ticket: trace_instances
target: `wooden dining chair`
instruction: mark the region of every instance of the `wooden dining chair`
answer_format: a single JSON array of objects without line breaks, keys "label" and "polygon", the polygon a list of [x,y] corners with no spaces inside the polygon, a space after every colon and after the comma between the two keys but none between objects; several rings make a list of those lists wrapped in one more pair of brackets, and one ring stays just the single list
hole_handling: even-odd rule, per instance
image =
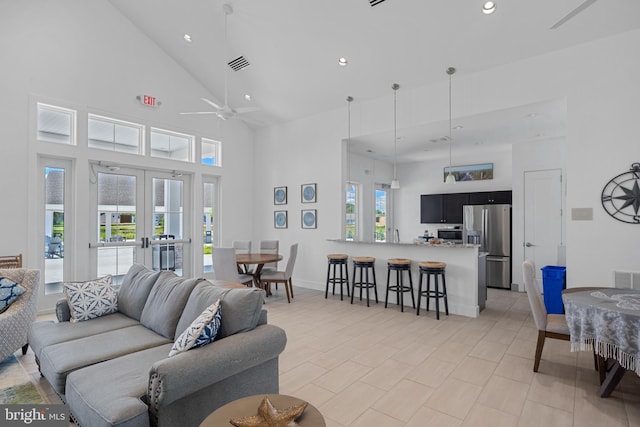
[{"label": "wooden dining chair", "polygon": [[[235,250],[235,254],[247,254],[251,253],[251,240],[232,240],[232,246]],[[246,274],[251,274],[251,271],[248,265],[243,265],[243,272]]]},{"label": "wooden dining chair", "polygon": [[22,266],[22,254],[17,254],[19,255],[5,256],[0,256],[0,268],[21,268]]},{"label": "wooden dining chair", "polygon": [[212,262],[215,278],[218,280],[223,280],[241,283],[250,286],[253,284],[253,276],[246,274],[242,274],[238,273],[236,258],[236,253],[234,248],[222,248],[212,247]]},{"label": "wooden dining chair", "polygon": [[291,279],[296,257],[297,255],[298,243],[291,245],[290,252],[285,271],[272,271],[261,275],[260,280],[266,290],[271,283],[282,283],[284,284],[288,302],[290,303],[293,296],[293,288]]},{"label": "wooden dining chair", "polygon": [[540,288],[535,277],[535,266],[533,261],[526,259],[523,263],[523,277],[528,298],[534,320],[538,331],[538,336],[533,371],[538,372],[540,362],[545,340],[547,338],[551,338],[565,340],[570,340],[570,335],[565,316],[562,314],[547,314]]}]

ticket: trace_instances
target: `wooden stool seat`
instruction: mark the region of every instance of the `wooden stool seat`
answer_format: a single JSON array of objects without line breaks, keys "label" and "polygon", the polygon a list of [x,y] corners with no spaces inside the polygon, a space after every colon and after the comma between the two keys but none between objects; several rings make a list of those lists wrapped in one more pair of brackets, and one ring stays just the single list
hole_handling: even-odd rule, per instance
[{"label": "wooden stool seat", "polygon": [[446,267],[446,263],[442,262],[426,261],[421,261],[423,262],[419,262],[419,267],[426,268],[437,269],[444,268]]},{"label": "wooden stool seat", "polygon": [[353,261],[357,263],[373,263],[375,262],[375,258],[373,257],[353,257]]},{"label": "wooden stool seat", "polygon": [[346,260],[348,259],[348,255],[344,254],[328,254],[327,257],[330,260]]},{"label": "wooden stool seat", "polygon": [[388,264],[393,265],[411,265],[411,260],[409,259],[397,258],[393,258],[388,260]]}]

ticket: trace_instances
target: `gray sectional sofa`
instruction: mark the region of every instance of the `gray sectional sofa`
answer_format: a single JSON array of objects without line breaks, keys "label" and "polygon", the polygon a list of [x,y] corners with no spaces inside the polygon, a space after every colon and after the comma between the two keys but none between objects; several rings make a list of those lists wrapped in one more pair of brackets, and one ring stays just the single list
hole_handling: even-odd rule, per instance
[{"label": "gray sectional sofa", "polygon": [[[230,289],[218,287],[203,279],[183,279],[170,272],[155,272],[134,264],[126,275],[118,292],[118,312],[82,322],[69,322],[70,314],[66,300],[59,301],[56,310],[58,321],[36,322],[31,325],[29,340],[42,374],[68,405],[74,417],[82,427],[120,426],[132,427],[143,426],[198,426],[207,415],[222,405],[242,397],[255,394],[278,393],[278,359],[286,344],[286,333],[279,327],[267,324],[266,311],[263,307],[264,291],[254,288]],[[168,354],[175,339],[212,303],[221,298],[221,326],[215,341],[169,358]]]}]

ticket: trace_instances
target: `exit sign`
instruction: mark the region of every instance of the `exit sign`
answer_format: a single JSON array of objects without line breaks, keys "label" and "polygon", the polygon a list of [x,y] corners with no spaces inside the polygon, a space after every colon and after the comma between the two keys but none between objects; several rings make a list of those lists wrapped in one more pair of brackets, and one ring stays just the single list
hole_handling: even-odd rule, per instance
[{"label": "exit sign", "polygon": [[149,95],[139,95],[135,97],[141,104],[150,107],[158,107],[162,104],[161,103],[156,97]]}]

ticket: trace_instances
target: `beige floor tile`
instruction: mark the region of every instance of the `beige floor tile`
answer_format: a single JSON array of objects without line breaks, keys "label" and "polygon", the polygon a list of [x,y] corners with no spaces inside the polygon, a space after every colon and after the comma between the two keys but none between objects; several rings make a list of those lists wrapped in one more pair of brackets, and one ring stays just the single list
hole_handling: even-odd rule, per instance
[{"label": "beige floor tile", "polygon": [[410,372],[414,369],[414,367],[394,359],[388,359],[383,364],[368,373],[359,380],[384,390],[390,390]]},{"label": "beige floor tile", "polygon": [[529,385],[521,382],[498,376],[493,376],[489,381],[478,398],[478,403],[519,417],[528,393]]},{"label": "beige floor tile", "polygon": [[[312,383],[310,383],[295,391],[295,397],[303,400],[308,402],[316,407],[318,407],[333,397],[336,394]],[[283,394],[287,394],[282,392],[281,392]]]},{"label": "beige floor tile", "polygon": [[462,424],[462,420],[443,413],[424,406],[419,408],[415,415],[408,422],[405,427],[458,427]]},{"label": "beige floor tile", "polygon": [[312,380],[315,384],[328,390],[337,393],[343,390],[371,371],[371,368],[359,364],[351,361],[348,361],[343,364],[328,372],[327,373]]},{"label": "beige floor tile", "polygon": [[[535,355],[536,347],[536,342],[524,340],[517,338],[512,341],[512,342],[508,348],[506,354],[523,358],[534,359]],[[547,345],[551,339],[546,339],[545,346],[543,352],[543,357],[548,356],[548,352]]]},{"label": "beige floor tile", "polygon": [[506,345],[510,345],[517,336],[517,332],[515,331],[496,326],[489,330],[483,338],[483,340],[500,343]]},{"label": "beige floor tile", "polygon": [[367,384],[360,382],[356,382],[338,393],[318,408],[323,415],[346,426],[349,425],[373,405],[374,402],[384,395],[384,391]]},{"label": "beige floor tile", "polygon": [[599,386],[587,385],[585,386],[576,388],[574,419],[575,425],[587,427],[605,426],[610,427],[624,427],[629,426],[629,423],[624,401],[621,393],[615,392],[608,398],[600,398],[598,392]]},{"label": "beige floor tile", "polygon": [[327,370],[314,364],[307,362],[284,373],[279,376],[280,388],[280,392],[283,394],[291,394],[295,395],[295,392],[299,389],[315,379],[327,373]]},{"label": "beige floor tile", "polygon": [[573,427],[573,413],[565,411],[535,402],[528,400],[525,403],[518,425],[518,427]]},{"label": "beige floor tile", "polygon": [[533,371],[533,360],[526,358],[517,357],[506,354],[502,359],[495,371],[495,375],[500,376],[525,383],[530,384],[535,373]]},{"label": "beige floor tile", "polygon": [[408,380],[403,380],[390,390],[373,405],[373,409],[405,422],[409,420],[431,395],[434,389],[430,387]]},{"label": "beige floor tile", "polygon": [[484,386],[494,373],[498,363],[472,357],[466,357],[457,365],[456,369],[452,372],[451,377],[480,386]]},{"label": "beige floor tile", "polygon": [[380,427],[404,427],[404,422],[396,419],[372,409],[368,409],[368,410],[352,423],[348,427],[373,427],[371,426]]},{"label": "beige floor tile", "polygon": [[377,367],[384,363],[384,361],[391,357],[395,353],[398,351],[396,348],[390,347],[385,344],[381,343],[376,346],[365,351],[363,351],[356,355],[352,356],[351,360],[359,364],[373,368]]},{"label": "beige floor tile", "polygon": [[481,404],[475,404],[462,424],[463,427],[517,427],[518,417]]},{"label": "beige floor tile", "polygon": [[452,378],[448,378],[442,385],[435,390],[427,401],[427,406],[432,409],[442,412],[460,419],[465,419],[469,411],[475,403],[483,388],[478,386]]},{"label": "beige floor tile", "polygon": [[402,350],[397,351],[393,356],[393,360],[394,359],[412,366],[417,366],[423,363],[433,352],[437,347],[433,344],[420,344],[414,340],[414,342],[409,346]]},{"label": "beige floor tile", "polygon": [[469,353],[468,355],[474,357],[491,361],[495,362],[499,362],[505,353],[508,347],[506,344],[499,343],[488,341],[483,340],[478,343]]},{"label": "beige floor tile", "polygon": [[535,373],[531,382],[527,399],[556,408],[565,410],[573,413],[575,392],[575,368],[572,376],[566,365],[559,365],[550,363],[541,364],[539,372]]},{"label": "beige floor tile", "polygon": [[438,348],[432,353],[432,357],[445,361],[456,364],[460,363],[472,349],[474,345],[465,344],[454,342],[447,342],[437,347]]},{"label": "beige floor tile", "polygon": [[456,365],[451,363],[439,360],[430,356],[420,365],[406,375],[406,378],[434,388],[440,386],[446,380],[456,367]]}]

